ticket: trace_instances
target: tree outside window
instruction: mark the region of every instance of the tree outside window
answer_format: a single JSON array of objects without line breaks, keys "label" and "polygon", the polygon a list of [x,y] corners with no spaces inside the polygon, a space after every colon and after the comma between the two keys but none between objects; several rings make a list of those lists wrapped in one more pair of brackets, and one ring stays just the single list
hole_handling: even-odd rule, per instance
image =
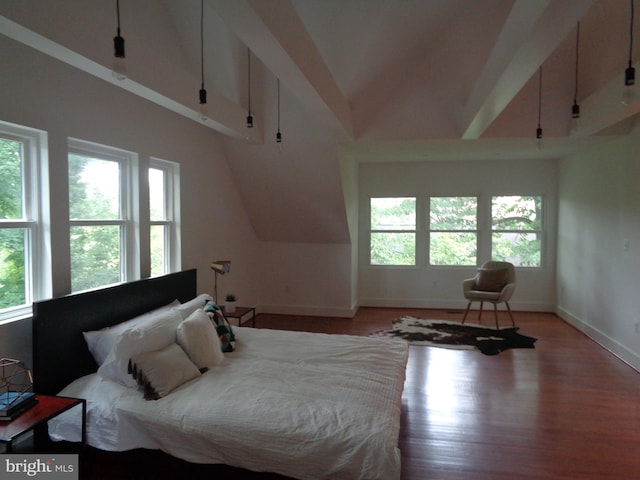
[{"label": "tree outside window", "polygon": [[430,197],[430,211],[429,264],[434,265],[476,265],[477,261],[477,197]]},{"label": "tree outside window", "polygon": [[492,200],[492,258],[496,260],[508,261],[517,266],[526,267],[541,267],[541,246],[543,233],[542,228],[542,196],[494,196]]},{"label": "tree outside window", "polygon": [[370,203],[371,220],[370,229],[370,265],[416,265],[416,197],[394,197],[392,198],[371,198]]},{"label": "tree outside window", "polygon": [[24,220],[23,211],[23,162],[24,142],[7,138],[0,138],[0,302],[0,309],[12,307],[25,304],[27,300],[27,287],[25,283],[25,239],[28,231],[20,224]]}]

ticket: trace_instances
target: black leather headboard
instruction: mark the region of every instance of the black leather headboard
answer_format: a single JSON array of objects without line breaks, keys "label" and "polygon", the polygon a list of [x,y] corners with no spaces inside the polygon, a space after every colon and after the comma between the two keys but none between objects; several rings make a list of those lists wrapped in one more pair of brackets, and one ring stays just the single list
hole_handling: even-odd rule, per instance
[{"label": "black leather headboard", "polygon": [[118,285],[110,287],[33,303],[33,372],[35,393],[44,394],[56,394],[73,380],[96,371],[97,366],[86,345],[82,332],[96,330],[117,324],[151,310],[167,304],[176,299],[183,302],[196,297],[197,270],[193,269]]}]

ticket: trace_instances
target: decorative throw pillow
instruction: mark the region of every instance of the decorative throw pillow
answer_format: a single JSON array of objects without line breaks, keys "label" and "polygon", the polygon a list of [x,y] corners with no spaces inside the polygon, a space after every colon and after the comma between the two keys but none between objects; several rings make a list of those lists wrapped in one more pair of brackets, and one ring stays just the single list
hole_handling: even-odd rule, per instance
[{"label": "decorative throw pillow", "polygon": [[102,365],[117,342],[119,335],[127,329],[146,321],[162,312],[172,309],[180,305],[178,299],[164,306],[128,320],[118,324],[95,331],[82,332],[88,347],[98,366]]},{"label": "decorative throw pillow", "polygon": [[128,360],[136,354],[158,350],[176,342],[176,329],[183,319],[177,309],[171,309],[152,317],[145,321],[126,330],[119,335],[118,340],[112,351],[98,370],[99,375],[118,382],[126,386],[135,387],[136,384],[127,372]]},{"label": "decorative throw pillow", "polygon": [[221,346],[223,352],[232,352],[234,349],[235,336],[231,327],[231,326],[222,313],[218,306],[211,302],[207,302],[204,310],[208,315],[216,329],[216,331],[220,340]]},{"label": "decorative throw pillow", "polygon": [[500,292],[506,284],[507,269],[480,269],[476,283],[475,290],[495,292]]},{"label": "decorative throw pillow", "polygon": [[214,327],[207,314],[202,310],[196,310],[185,320],[178,326],[176,334],[178,346],[180,345],[194,364],[202,371],[209,367],[218,365],[224,361],[224,356],[221,347],[220,340]]},{"label": "decorative throw pillow", "polygon": [[201,375],[200,371],[189,359],[181,347],[174,343],[159,350],[137,354],[131,357],[129,364],[129,373],[143,392],[145,400],[156,400],[166,396],[177,387]]}]

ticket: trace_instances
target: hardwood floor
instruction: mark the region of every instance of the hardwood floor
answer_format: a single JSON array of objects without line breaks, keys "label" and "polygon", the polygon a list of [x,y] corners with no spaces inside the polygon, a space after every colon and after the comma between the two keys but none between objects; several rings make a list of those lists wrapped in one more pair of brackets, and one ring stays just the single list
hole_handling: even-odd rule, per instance
[{"label": "hardwood floor", "polygon": [[[399,444],[402,454],[402,480],[440,479],[447,480],[466,479],[625,479],[640,478],[640,374],[553,314],[515,312],[515,317],[521,333],[538,338],[535,349],[509,350],[494,357],[475,352],[411,346],[403,399],[403,413]],[[462,311],[362,308],[353,320],[316,320],[269,316],[260,316],[257,326],[364,335],[372,330],[386,328],[392,320],[403,315],[412,315],[423,318],[461,319]],[[493,315],[489,311],[483,315],[483,324],[492,325]],[[501,325],[509,325],[505,312],[501,312]]]},{"label": "hardwood floor", "polygon": [[[553,314],[514,312],[522,334],[538,338],[535,349],[510,350],[495,356],[486,356],[476,351],[463,351],[411,346],[403,399],[403,412],[399,444],[402,454],[402,480],[444,479],[625,479],[640,478],[640,374],[625,364]],[[250,473],[225,467],[192,465],[152,452],[134,452],[115,454],[93,451],[86,458],[88,477],[94,480],[112,478],[168,478],[283,479],[276,475]],[[362,308],[353,319],[259,315],[256,327],[365,335],[373,330],[387,328],[394,319],[403,315],[458,320],[462,318],[462,311],[407,309]],[[484,324],[492,325],[493,315],[485,312]],[[505,313],[501,324],[509,324]]]}]

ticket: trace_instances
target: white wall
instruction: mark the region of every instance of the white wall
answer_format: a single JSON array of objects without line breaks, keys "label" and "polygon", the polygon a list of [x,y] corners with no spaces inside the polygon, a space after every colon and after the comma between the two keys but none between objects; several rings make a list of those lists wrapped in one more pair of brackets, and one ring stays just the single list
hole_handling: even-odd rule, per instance
[{"label": "white wall", "polygon": [[[557,185],[556,180],[556,162],[551,160],[519,161],[495,161],[428,162],[395,164],[366,163],[360,164],[359,183],[360,208],[359,269],[359,291],[360,305],[377,306],[403,306],[445,308],[458,308],[466,306],[462,291],[462,280],[474,276],[476,267],[432,267],[426,265],[426,256],[419,251],[417,267],[388,267],[372,266],[368,265],[369,198],[379,196],[415,196],[425,204],[429,195],[452,196],[478,196],[486,199],[494,195],[543,195],[546,232],[546,249],[543,253],[543,268],[517,268],[518,287],[510,304],[515,309],[534,311],[552,311],[555,304],[555,254]],[[479,263],[489,260],[490,252],[479,252]],[[428,228],[425,218],[418,228]],[[416,246],[419,250],[427,248],[425,244]]]},{"label": "white wall", "polygon": [[286,314],[350,317],[356,312],[351,308],[351,244],[325,244],[260,242],[260,258],[255,272],[263,272],[260,280],[261,312]]},{"label": "white wall", "polygon": [[558,288],[558,313],[639,370],[640,367],[640,130],[636,131],[627,137],[562,160],[559,167],[559,214],[557,278]]},{"label": "white wall", "polygon": [[[220,146],[218,134],[189,120],[170,112],[112,85],[43,55],[0,35],[0,77],[2,81],[0,108],[0,120],[48,131],[49,141],[54,296],[69,293],[69,272],[67,175],[67,137],[74,137],[139,153],[140,168],[147,167],[149,155],[181,164],[182,269],[198,268],[198,290],[211,292],[213,288],[213,274],[209,267],[212,260],[222,258],[232,260],[232,273],[225,276],[225,289],[236,292],[246,303],[255,304],[258,300],[258,281],[254,271],[257,243]],[[0,328],[0,356],[11,356],[30,363],[30,334],[31,322],[27,319]]]}]

